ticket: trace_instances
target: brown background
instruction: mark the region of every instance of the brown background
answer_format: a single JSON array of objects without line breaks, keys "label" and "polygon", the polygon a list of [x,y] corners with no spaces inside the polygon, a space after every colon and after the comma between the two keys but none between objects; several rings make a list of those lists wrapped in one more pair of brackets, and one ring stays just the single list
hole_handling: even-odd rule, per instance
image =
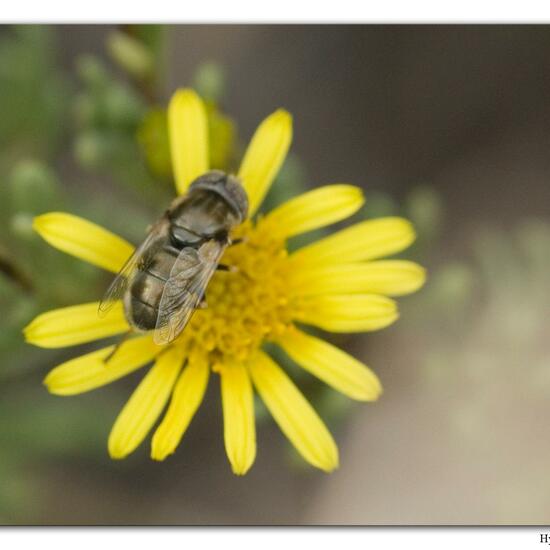
[{"label": "brown background", "polygon": [[[478,224],[493,224],[503,235],[526,217],[550,218],[550,29],[545,26],[196,26],[173,26],[166,99],[174,88],[188,83],[199,63],[214,59],[226,69],[228,80],[224,108],[237,119],[246,139],[263,116],[282,105],[295,114],[294,150],[306,164],[311,185],[341,181],[357,182],[368,192],[383,191],[400,200],[417,184],[428,184],[440,193],[446,211],[441,240],[431,254],[428,269],[435,270],[445,262],[470,258]],[[550,471],[546,462],[550,449],[546,428],[550,405],[550,376],[534,382],[529,392],[521,385],[534,366],[517,355],[507,367],[476,379],[468,365],[471,326],[458,325],[448,338],[452,343],[438,367],[443,373],[436,383],[426,382],[425,359],[440,342],[431,340],[428,319],[421,339],[405,317],[415,298],[403,299],[404,322],[382,333],[353,339],[351,350],[370,364],[383,380],[385,392],[379,403],[356,406],[349,420],[334,432],[341,449],[341,469],[329,476],[309,469],[289,468],[282,436],[271,422],[260,428],[258,459],[246,478],[232,477],[224,455],[218,389],[215,383],[175,457],[161,464],[148,462],[146,445],[125,462],[57,463],[43,466],[38,493],[48,504],[42,523],[219,524],[364,524],[547,523],[550,519]],[[109,27],[95,26],[59,26],[58,39],[63,62],[70,71],[78,54],[92,50],[103,55],[103,40]],[[450,409],[480,403],[470,423],[479,431],[465,443],[449,419]],[[491,333],[490,326],[485,339],[470,352],[477,361],[482,352],[492,358],[502,352],[501,332]],[[547,332],[527,341],[526,348],[539,347],[542,362],[550,369]],[[73,398],[101,403],[101,391]],[[477,307],[482,318],[489,299],[482,292]],[[498,313],[497,318],[516,315],[512,307]],[[63,407],[63,399],[52,398],[52,406]],[[65,174],[70,181],[71,163],[66,160]]]}]

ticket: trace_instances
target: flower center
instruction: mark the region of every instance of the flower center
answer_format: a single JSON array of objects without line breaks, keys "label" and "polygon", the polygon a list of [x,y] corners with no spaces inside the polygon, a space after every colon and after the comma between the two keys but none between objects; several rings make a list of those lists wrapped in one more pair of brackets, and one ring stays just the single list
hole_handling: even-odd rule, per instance
[{"label": "flower center", "polygon": [[264,340],[270,340],[281,334],[290,326],[292,319],[286,280],[288,254],[283,240],[274,237],[261,220],[254,226],[250,220],[239,226],[232,238],[244,240],[227,248],[222,260],[223,264],[235,267],[236,271],[216,271],[206,290],[207,308],[196,311],[191,320],[177,342],[208,354],[211,365],[235,360],[242,361],[259,348]]}]

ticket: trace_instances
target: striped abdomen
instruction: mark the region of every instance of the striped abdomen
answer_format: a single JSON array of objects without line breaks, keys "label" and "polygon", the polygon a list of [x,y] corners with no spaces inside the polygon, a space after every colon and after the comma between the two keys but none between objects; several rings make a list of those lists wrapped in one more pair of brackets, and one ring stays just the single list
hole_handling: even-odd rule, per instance
[{"label": "striped abdomen", "polygon": [[166,281],[167,281],[174,263],[179,253],[178,249],[172,246],[167,237],[159,246],[148,262],[137,270],[134,276],[125,300],[127,313],[135,327],[141,330],[147,331],[155,328],[158,315],[158,309]]}]

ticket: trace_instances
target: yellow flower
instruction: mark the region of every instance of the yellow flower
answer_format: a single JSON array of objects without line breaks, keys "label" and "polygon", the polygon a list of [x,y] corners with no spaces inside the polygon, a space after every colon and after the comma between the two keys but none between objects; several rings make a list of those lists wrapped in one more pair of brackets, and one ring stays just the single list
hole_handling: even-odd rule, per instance
[{"label": "yellow flower", "polygon": [[[319,327],[327,331],[348,333],[378,330],[391,324],[399,317],[395,301],[388,297],[412,293],[424,283],[424,270],[414,262],[378,259],[409,247],[416,234],[407,220],[393,217],[361,222],[289,254],[285,242],[290,237],[343,220],[363,206],[361,189],[341,183],[318,188],[284,203],[262,218],[253,218],[287,154],[292,135],[292,118],[285,110],[278,110],[265,119],[255,132],[238,172],[250,201],[250,219],[237,230],[247,238],[227,249],[222,263],[237,266],[238,270],[216,272],[207,289],[208,308],[197,311],[179,338],[169,346],[157,347],[148,333],[125,342],[106,365],[103,361],[115,347],[111,345],[54,367],[44,381],[51,393],[70,396],[100,387],[154,362],[117,418],[107,443],[111,458],[122,459],[138,447],[166,407],[166,413],[152,436],[151,457],[161,461],[176,449],[204,395],[212,371],[220,376],[226,451],[234,473],[244,475],[255,461],[256,445],[253,392],[257,391],[284,434],[309,463],[328,472],[338,467],[338,447],[321,419],[286,373],[261,349],[264,341],[276,344],[301,367],[350,398],[363,401],[376,400],[382,391],[379,380],[367,366],[331,344],[302,330],[296,323]],[[66,213],[50,213],[35,218],[34,229],[52,246],[116,274],[134,249],[129,243],[97,225]],[[173,96],[168,109],[172,160],[178,193],[185,193],[191,181],[209,170],[207,121],[203,102],[192,90],[180,90]],[[98,302],[54,310],[38,316],[25,328],[26,341],[45,348],[70,346],[125,333],[128,328],[121,303],[104,320],[97,316]]]}]

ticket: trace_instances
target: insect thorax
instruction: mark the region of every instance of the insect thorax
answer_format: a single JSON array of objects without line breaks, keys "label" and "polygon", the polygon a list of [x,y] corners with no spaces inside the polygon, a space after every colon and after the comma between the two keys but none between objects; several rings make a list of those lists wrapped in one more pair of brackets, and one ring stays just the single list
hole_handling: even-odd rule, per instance
[{"label": "insect thorax", "polygon": [[233,209],[222,196],[211,191],[198,188],[190,193],[169,212],[171,237],[178,243],[194,246],[205,239],[212,238],[223,239],[227,237],[232,227],[236,225],[239,221]]}]

